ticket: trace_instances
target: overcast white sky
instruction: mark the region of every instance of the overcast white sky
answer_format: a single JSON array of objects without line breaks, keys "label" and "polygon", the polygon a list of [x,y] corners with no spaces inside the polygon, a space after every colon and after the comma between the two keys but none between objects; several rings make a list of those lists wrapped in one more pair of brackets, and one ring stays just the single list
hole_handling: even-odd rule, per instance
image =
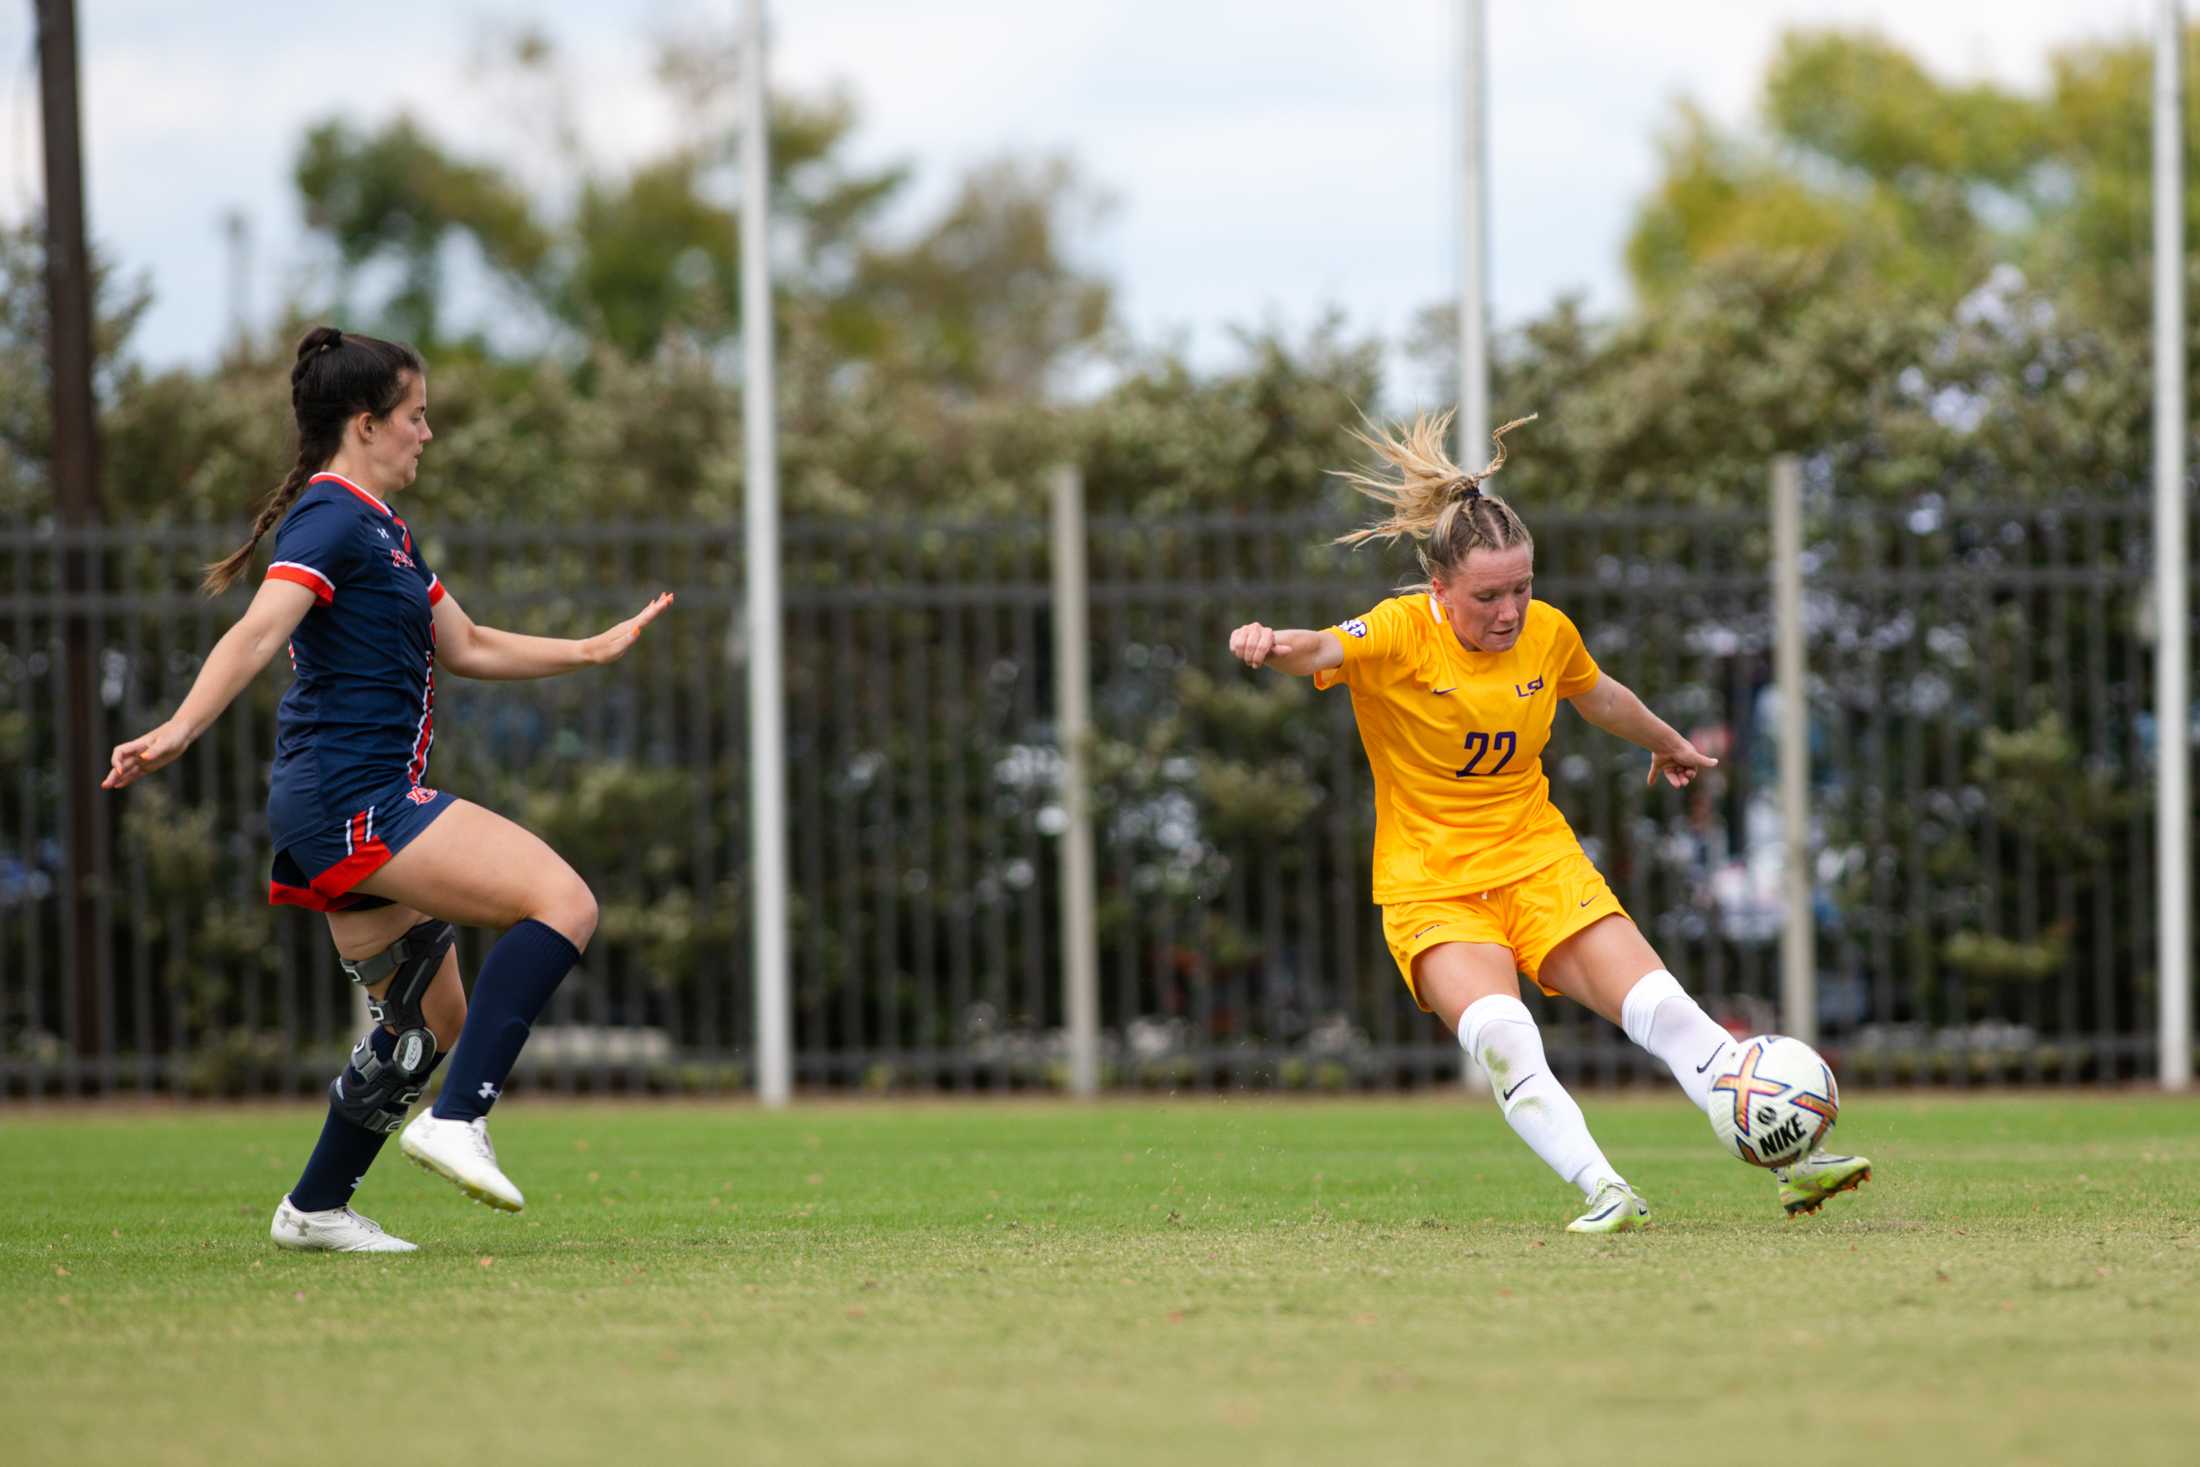
[{"label": "overcast white sky", "polygon": [[[1335,305],[1358,327],[1399,335],[1415,309],[1456,290],[1457,0],[928,0],[782,0],[773,7],[775,81],[802,89],[844,83],[864,109],[855,157],[914,165],[919,210],[969,164],[1004,152],[1065,151],[1116,198],[1116,212],[1082,248],[1119,286],[1123,318],[1142,340],[1181,332],[1204,357],[1222,351],[1228,323],[1305,321]],[[257,268],[247,307],[263,320],[312,267],[287,176],[303,128],[335,113],[367,126],[407,109],[461,147],[507,156],[525,148],[506,99],[484,93],[471,66],[483,36],[499,24],[530,19],[552,34],[582,82],[590,146],[606,161],[650,151],[676,126],[649,79],[650,38],[684,21],[732,19],[739,0],[568,0],[531,4],[379,2],[338,8],[274,0],[79,0],[91,227],[98,244],[157,291],[135,347],[151,363],[203,362],[214,354],[230,310],[220,220],[232,208],[251,219]],[[1655,173],[1655,140],[1677,97],[1691,97],[1725,120],[1745,119],[1777,34],[1794,24],[1873,25],[1946,74],[2041,86],[2052,45],[2144,32],[2153,6],[2138,0],[1490,0],[1493,290],[1500,323],[1519,320],[1575,289],[1606,310],[1625,304],[1620,252],[1631,209]],[[41,186],[32,6],[0,8],[0,47],[12,61],[0,83],[0,215],[19,219],[36,208]]]}]

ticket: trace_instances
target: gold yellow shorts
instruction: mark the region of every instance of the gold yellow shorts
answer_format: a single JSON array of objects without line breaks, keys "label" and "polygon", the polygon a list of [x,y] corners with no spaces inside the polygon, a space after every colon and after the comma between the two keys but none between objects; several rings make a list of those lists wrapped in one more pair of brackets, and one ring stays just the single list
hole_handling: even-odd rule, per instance
[{"label": "gold yellow shorts", "polygon": [[1445,942],[1490,943],[1510,949],[1518,969],[1547,994],[1557,994],[1537,977],[1545,957],[1565,939],[1607,915],[1628,915],[1595,865],[1578,849],[1507,886],[1445,898],[1409,900],[1382,907],[1386,941],[1417,1004],[1426,1011],[1413,979],[1413,962],[1420,953]]}]

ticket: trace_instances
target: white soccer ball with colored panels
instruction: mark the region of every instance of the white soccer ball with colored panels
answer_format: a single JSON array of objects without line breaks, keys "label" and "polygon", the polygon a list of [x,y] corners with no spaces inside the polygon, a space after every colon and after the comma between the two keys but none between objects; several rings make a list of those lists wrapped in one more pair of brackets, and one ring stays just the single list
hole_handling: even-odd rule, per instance
[{"label": "white soccer ball with colored panels", "polygon": [[1708,1108],[1711,1125],[1722,1146],[1739,1160],[1764,1168],[1788,1166],[1810,1155],[1833,1128],[1840,1108],[1837,1087],[1829,1066],[1815,1050],[1800,1041],[1779,1035],[1760,1035],[1737,1043],[1713,1072]]}]

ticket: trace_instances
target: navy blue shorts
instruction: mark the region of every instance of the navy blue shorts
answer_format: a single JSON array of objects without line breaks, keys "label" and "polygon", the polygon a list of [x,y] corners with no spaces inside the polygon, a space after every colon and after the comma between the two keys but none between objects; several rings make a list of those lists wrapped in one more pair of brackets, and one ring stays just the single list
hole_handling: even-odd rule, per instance
[{"label": "navy blue shorts", "polygon": [[389,899],[351,892],[357,884],[388,861],[455,802],[452,795],[402,779],[375,792],[358,809],[277,849],[273,859],[269,890],[269,904],[298,906],[318,911],[360,910],[390,905]]}]

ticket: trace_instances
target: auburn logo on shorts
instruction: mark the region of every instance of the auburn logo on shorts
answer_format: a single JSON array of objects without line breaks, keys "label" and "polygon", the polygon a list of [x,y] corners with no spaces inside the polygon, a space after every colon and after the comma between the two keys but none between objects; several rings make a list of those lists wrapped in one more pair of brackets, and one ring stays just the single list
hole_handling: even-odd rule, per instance
[{"label": "auburn logo on shorts", "polygon": [[438,796],[438,790],[420,786],[414,786],[406,792],[406,798],[416,805],[424,806],[433,802]]}]

